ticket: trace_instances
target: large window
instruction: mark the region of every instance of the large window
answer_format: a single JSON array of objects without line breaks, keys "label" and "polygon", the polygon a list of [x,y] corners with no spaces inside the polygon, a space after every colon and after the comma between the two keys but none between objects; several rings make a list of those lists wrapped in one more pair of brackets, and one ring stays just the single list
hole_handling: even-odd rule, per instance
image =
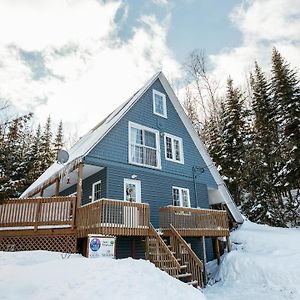
[{"label": "large window", "polygon": [[129,163],[156,168],[160,168],[160,156],[159,135],[158,131],[135,123],[129,122]]},{"label": "large window", "polygon": [[165,156],[166,160],[168,160],[184,164],[183,147],[182,139],[178,137],[168,134],[165,134]]},{"label": "large window", "polygon": [[190,207],[190,200],[189,189],[178,187],[172,187],[173,203],[174,206],[189,207]]},{"label": "large window", "polygon": [[92,188],[92,202],[93,202],[97,200],[101,199],[101,181],[96,181],[98,182],[93,183]]},{"label": "large window", "polygon": [[164,94],[159,92],[155,90],[153,90],[153,110],[154,114],[158,115],[162,117],[167,118],[166,98],[166,97]]}]

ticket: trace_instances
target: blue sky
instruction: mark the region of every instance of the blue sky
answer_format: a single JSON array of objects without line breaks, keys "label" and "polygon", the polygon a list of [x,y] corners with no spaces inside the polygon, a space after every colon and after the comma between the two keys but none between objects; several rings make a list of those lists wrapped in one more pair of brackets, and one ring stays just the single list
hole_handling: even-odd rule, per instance
[{"label": "blue sky", "polygon": [[186,84],[186,74],[183,64],[190,52],[197,48],[205,50],[209,67],[209,77],[219,84],[221,93],[228,76],[232,77],[237,85],[243,84],[247,75],[253,68],[253,63],[256,59],[267,72],[270,68],[270,58],[272,47],[276,46],[286,59],[295,67],[300,69],[300,0],[294,0],[115,0],[109,1],[99,0],[0,0],[0,99],[9,101],[13,109],[19,114],[31,111],[35,114],[36,123],[44,123],[49,114],[55,123],[63,120],[67,132],[80,135],[87,131],[130,96],[158,71],[162,70],[171,83],[179,81],[178,98],[183,101]]},{"label": "blue sky", "polygon": [[[207,54],[216,54],[224,48],[236,46],[241,40],[242,35],[233,25],[229,17],[231,12],[236,5],[242,3],[242,1],[234,0],[228,0],[224,1],[216,0],[202,0],[186,1],[184,0],[172,1],[167,5],[162,5],[156,4],[150,1],[127,0],[128,8],[128,17],[121,31],[120,36],[126,39],[132,35],[132,28],[138,25],[139,17],[144,14],[153,14],[162,20],[170,16],[169,23],[169,28],[167,38],[167,44],[169,48],[173,50],[176,59],[181,62],[184,62],[191,51],[196,48],[205,50]],[[121,9],[119,13],[125,13]]]}]

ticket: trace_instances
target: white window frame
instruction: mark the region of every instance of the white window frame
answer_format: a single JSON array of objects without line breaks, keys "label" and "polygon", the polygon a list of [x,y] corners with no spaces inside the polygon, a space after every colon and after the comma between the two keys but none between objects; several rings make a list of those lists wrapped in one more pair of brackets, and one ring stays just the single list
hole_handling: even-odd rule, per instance
[{"label": "white window frame", "polygon": [[[166,133],[164,135],[165,157],[165,159],[169,161],[175,162],[177,163],[184,164],[184,160],[183,143],[182,138]],[[172,153],[172,159],[167,157],[167,137],[171,139]],[[176,140],[179,142],[180,156],[180,160],[176,160],[175,155],[175,145],[174,140]]]},{"label": "white window frame", "polygon": [[[190,197],[190,193],[188,188],[179,187],[175,186],[172,186],[172,199],[173,203],[172,204],[174,205],[173,191],[174,189],[178,189],[179,191],[179,197],[180,207],[186,207],[190,208],[191,206]],[[182,191],[186,191],[187,192],[188,200],[188,206],[183,206]]]},{"label": "white window frame", "polygon": [[[167,118],[167,114],[166,99],[166,95],[158,91],[153,89],[153,112],[154,114],[162,117]],[[162,114],[161,114],[158,112],[156,112],[155,101],[155,95],[161,96],[163,101],[163,109],[164,113]]]},{"label": "white window frame", "polygon": [[[132,122],[129,121],[128,130],[128,161],[131,165],[132,164],[145,167],[157,169],[161,169],[161,161],[160,148],[160,144],[159,131],[142,125]],[[131,141],[131,128],[135,128],[141,130],[145,130],[154,133],[156,138],[156,152],[157,158],[156,156],[157,162],[157,166],[154,166],[146,164],[139,163],[132,160],[132,156]]]},{"label": "white window frame", "polygon": [[100,199],[95,199],[95,186],[98,184],[100,184],[101,188],[101,194],[102,192],[102,184],[101,180],[98,181],[93,183],[92,188],[92,201],[90,202],[94,202],[98,200]]}]

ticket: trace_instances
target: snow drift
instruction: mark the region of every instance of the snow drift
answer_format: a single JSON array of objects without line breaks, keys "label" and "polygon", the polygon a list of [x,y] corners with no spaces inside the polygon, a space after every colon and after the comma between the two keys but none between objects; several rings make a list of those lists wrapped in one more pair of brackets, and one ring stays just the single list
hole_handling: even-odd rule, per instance
[{"label": "snow drift", "polygon": [[221,267],[215,279],[221,281],[210,287],[204,291],[208,299],[237,300],[284,299],[300,299],[300,229],[295,229],[275,228],[263,225],[259,225],[246,221],[239,229],[232,233],[231,237],[235,249],[224,256]]},{"label": "snow drift", "polygon": [[122,299],[139,300],[169,299],[172,300],[183,299],[196,300],[206,300],[201,291],[185,284],[161,271],[148,261],[128,259],[116,260],[102,258],[94,259],[88,259],[78,255],[73,255],[68,259],[62,259],[61,254],[52,252],[40,251],[34,251],[32,252],[22,252],[8,253],[0,252],[0,299],[3,300],[58,300],[62,299],[67,300],[84,300],[103,299],[118,300]]}]

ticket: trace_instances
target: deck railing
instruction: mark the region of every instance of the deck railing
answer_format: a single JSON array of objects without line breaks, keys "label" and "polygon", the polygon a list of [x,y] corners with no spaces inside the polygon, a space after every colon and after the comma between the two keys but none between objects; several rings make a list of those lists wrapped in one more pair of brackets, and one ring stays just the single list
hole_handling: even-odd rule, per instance
[{"label": "deck railing", "polygon": [[180,265],[176,258],[151,224],[150,223],[147,250],[146,256],[151,262],[155,264],[155,266],[166,272],[170,275],[175,277],[179,274],[180,270]]},{"label": "deck railing", "polygon": [[183,236],[229,236],[229,230],[228,219],[226,211],[206,209],[187,208],[181,207],[169,206],[167,207],[163,207],[159,209],[159,225],[162,230],[166,231],[170,230],[170,225],[173,225],[176,230]]},{"label": "deck railing", "polygon": [[186,271],[191,274],[192,278],[192,281],[197,281],[197,286],[202,287],[203,287],[203,264],[201,261],[178,232],[171,224],[170,227],[172,234],[170,238],[171,249],[176,253],[176,257],[181,259],[180,260],[186,265]]},{"label": "deck railing", "polygon": [[77,211],[76,225],[79,236],[85,236],[90,233],[132,236],[144,236],[148,235],[149,223],[149,206],[148,204],[106,199],[102,199],[81,207]]},{"label": "deck railing", "polygon": [[15,199],[6,200],[3,204],[0,205],[0,227],[4,229],[13,227],[14,228],[25,229],[28,227],[36,229],[57,226],[69,226],[74,227],[74,217],[73,212],[75,211],[76,203],[76,197],[52,197],[50,198],[37,198]]}]

